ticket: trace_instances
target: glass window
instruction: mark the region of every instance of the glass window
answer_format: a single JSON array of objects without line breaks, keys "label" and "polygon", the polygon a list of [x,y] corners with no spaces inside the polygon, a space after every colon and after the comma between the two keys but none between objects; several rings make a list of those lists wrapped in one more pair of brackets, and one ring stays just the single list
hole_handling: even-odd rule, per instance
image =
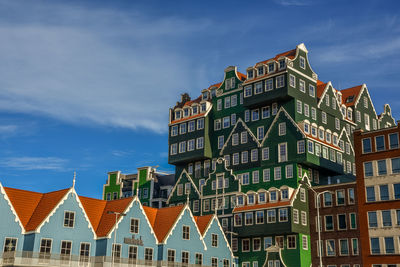
[{"label": "glass window", "polygon": [[396,199],[400,199],[400,183],[395,184],[393,185],[394,189],[394,198]]},{"label": "glass window", "polygon": [[372,254],[380,254],[380,249],[379,238],[372,238],[370,239],[371,245],[371,250]]},{"label": "glass window", "polygon": [[350,220],[350,229],[355,229],[357,228],[356,221],[356,215],[355,213],[351,213],[349,214]]},{"label": "glass window", "polygon": [[382,213],[382,225],[385,227],[391,227],[392,225],[391,215],[391,211],[389,210],[385,210],[381,211]]},{"label": "glass window", "polygon": [[395,149],[399,147],[399,142],[398,133],[391,133],[393,134],[389,134],[389,143],[390,149]]},{"label": "glass window", "polygon": [[75,214],[74,212],[66,211],[65,210],[64,217],[64,227],[73,228],[74,226],[74,222]]},{"label": "glass window", "polygon": [[394,247],[394,241],[393,237],[386,237],[384,238],[385,246],[385,253],[388,254],[393,254],[395,252]]},{"label": "glass window", "polygon": [[370,186],[366,187],[367,198],[367,202],[376,201],[375,194],[375,190],[374,186]]},{"label": "glass window", "polygon": [[400,158],[393,158],[392,160],[391,158],[392,168],[392,173],[400,173]]},{"label": "glass window", "polygon": [[275,209],[269,209],[271,210],[267,210],[267,223],[275,223],[276,221],[276,213]]},{"label": "glass window", "polygon": [[379,160],[377,161],[378,169],[378,175],[385,175],[387,174],[386,161],[387,160]]},{"label": "glass window", "polygon": [[336,252],[335,254],[335,240],[326,240],[326,255],[329,256],[335,256]]},{"label": "glass window", "polygon": [[364,153],[368,153],[372,152],[371,139],[369,138],[364,138],[363,140],[362,138],[363,152]]},{"label": "glass window", "polygon": [[334,230],[333,217],[332,215],[327,215],[324,217],[325,221],[325,229],[326,231],[330,231]]},{"label": "glass window", "polygon": [[343,230],[347,229],[346,216],[345,214],[339,214],[338,217],[338,230]]},{"label": "glass window", "polygon": [[348,239],[341,239],[339,240],[340,250],[340,255],[347,255],[349,254],[349,250]]},{"label": "glass window", "polygon": [[350,204],[354,204],[355,202],[355,193],[354,188],[349,188],[348,191],[348,203]]},{"label": "glass window", "polygon": [[272,247],[272,237],[264,237],[264,249],[266,249],[270,247],[271,245]]},{"label": "glass window", "polygon": [[373,176],[373,167],[372,162],[364,162],[364,175],[365,177],[369,177]]},{"label": "glass window", "polygon": [[380,190],[380,200],[383,201],[389,200],[389,194],[388,185],[381,185],[379,186]]},{"label": "glass window", "polygon": [[336,193],[336,201],[337,203],[335,204],[340,205],[344,205],[345,203],[345,191],[343,190],[337,190]]},{"label": "glass window", "polygon": [[323,196],[324,198],[324,207],[327,207],[332,206],[332,194],[328,192],[326,192],[326,194],[325,192]]},{"label": "glass window", "polygon": [[378,226],[377,221],[377,215],[376,211],[371,211],[369,212],[368,213],[368,225],[370,228],[374,228]]},{"label": "glass window", "polygon": [[385,148],[384,136],[376,136],[375,139],[376,151],[383,151]]}]

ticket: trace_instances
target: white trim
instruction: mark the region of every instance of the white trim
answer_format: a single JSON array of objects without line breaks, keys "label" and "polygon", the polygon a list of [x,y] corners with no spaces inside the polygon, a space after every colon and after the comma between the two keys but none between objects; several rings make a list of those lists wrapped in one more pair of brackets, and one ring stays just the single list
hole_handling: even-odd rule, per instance
[{"label": "white trim", "polygon": [[[215,220],[221,232],[224,239],[231,254],[231,257],[234,257],[231,247],[228,240],[227,239],[222,227],[217,216],[214,213],[213,215],[209,222],[205,231],[204,230],[203,238],[205,237],[208,231],[211,227],[214,221]],[[233,213],[232,216],[233,218]]]},{"label": "white trim", "polygon": [[16,211],[13,206],[11,201],[8,196],[3,186],[0,181],[0,193],[3,194],[5,200],[8,204],[10,207],[11,212],[15,215],[15,223],[16,221],[19,225],[21,229],[21,234],[25,234],[26,232],[26,231]]},{"label": "white trim", "polygon": [[375,118],[378,119],[377,113],[375,109],[368,90],[366,84],[364,84],[366,83],[362,84],[362,87],[357,97],[355,102],[354,103],[355,108],[356,108],[361,98],[361,96],[364,90],[366,90],[368,97],[371,103],[371,105],[375,114]]},{"label": "white trim", "polygon": [[[345,137],[346,136],[351,149],[353,153],[354,156],[355,154],[355,152],[350,138],[347,132],[346,127],[343,127],[340,135],[339,136],[338,141],[338,145],[342,137],[343,133],[345,133]],[[343,151],[345,154],[346,149],[344,149]]]},{"label": "white trim", "polygon": [[189,181],[191,182],[195,190],[198,194],[200,197],[201,195],[201,194],[197,187],[194,183],[190,175],[186,170],[186,168],[184,168],[180,175],[180,176],[172,189],[166,202],[168,205],[171,198],[172,198],[173,194],[175,191],[179,183],[182,178],[184,173],[186,173],[187,176]]}]

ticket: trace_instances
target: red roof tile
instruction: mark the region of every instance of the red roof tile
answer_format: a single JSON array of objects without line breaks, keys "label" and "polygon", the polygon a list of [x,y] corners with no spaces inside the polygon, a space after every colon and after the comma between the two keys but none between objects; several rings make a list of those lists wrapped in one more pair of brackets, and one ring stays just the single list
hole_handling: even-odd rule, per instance
[{"label": "red roof tile", "polygon": [[186,206],[182,206],[168,207],[159,209],[151,208],[144,206],[145,212],[152,226],[157,238],[159,242],[163,242],[166,236],[172,227],[175,223],[178,217],[184,208]]},{"label": "red roof tile", "polygon": [[210,85],[208,89],[210,89],[214,87],[220,88],[219,87],[221,86],[222,82],[218,83],[215,84],[211,85]]},{"label": "red roof tile", "polygon": [[327,83],[325,83],[319,80],[317,80],[317,98],[321,98],[322,95],[325,89]]},{"label": "red roof tile", "polygon": [[239,79],[243,81],[247,79],[247,76],[245,74],[238,72],[237,71],[237,75]]},{"label": "red roof tile", "polygon": [[344,89],[340,91],[342,94],[342,98],[343,104],[345,104],[347,106],[353,106],[358,96],[361,91],[362,87],[362,85],[358,85],[350,88]]},{"label": "red roof tile", "polygon": [[296,54],[296,49],[295,49],[288,51],[278,54],[274,57],[267,60],[262,61],[257,63],[256,65],[261,63],[264,64],[271,60],[275,60],[276,61],[281,57],[286,57],[290,59],[294,59],[294,58]]},{"label": "red roof tile", "polygon": [[79,198],[90,221],[95,231],[98,227],[104,210],[106,205],[106,201],[103,200],[79,196]]},{"label": "red roof tile", "polygon": [[56,206],[70,189],[65,189],[47,193],[40,193],[23,190],[16,189],[4,187],[5,191],[13,206],[22,224],[26,231],[32,231],[36,229]]},{"label": "red roof tile", "polygon": [[202,235],[204,235],[204,233],[207,227],[211,221],[214,216],[215,215],[205,215],[203,216],[195,216],[195,220],[199,230]]}]

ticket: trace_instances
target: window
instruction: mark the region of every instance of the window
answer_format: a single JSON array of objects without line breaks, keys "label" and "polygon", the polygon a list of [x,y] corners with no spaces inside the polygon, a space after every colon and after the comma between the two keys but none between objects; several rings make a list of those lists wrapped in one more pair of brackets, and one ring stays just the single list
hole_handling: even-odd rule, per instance
[{"label": "window", "polygon": [[369,228],[374,228],[378,226],[377,221],[377,215],[376,211],[369,211],[368,214],[368,224]]},{"label": "window", "polygon": [[305,69],[305,58],[301,56],[300,57],[299,64],[300,68]]},{"label": "window", "polygon": [[342,256],[349,255],[349,248],[348,239],[340,239],[339,242],[340,255]]},{"label": "window", "polygon": [[218,149],[222,149],[222,148],[224,144],[224,136],[218,136]]},{"label": "window", "polygon": [[185,251],[182,251],[181,254],[181,259],[182,265],[187,266],[189,262],[189,252]]},{"label": "window", "polygon": [[244,173],[240,176],[242,176],[242,184],[245,185],[249,184],[249,173]]},{"label": "window", "polygon": [[175,262],[175,250],[172,249],[168,249],[167,254],[167,261],[170,262]]},{"label": "window", "polygon": [[266,79],[265,86],[265,91],[269,91],[273,90],[273,79],[268,79],[267,81]]},{"label": "window", "polygon": [[338,230],[345,230],[347,229],[346,216],[345,214],[339,214],[338,217]]},{"label": "window", "polygon": [[247,85],[249,86],[245,86],[244,89],[244,97],[248,97],[252,96],[252,85]]},{"label": "window", "polygon": [[309,94],[311,97],[315,97],[315,86],[310,84],[309,87]]},{"label": "window", "polygon": [[333,217],[332,215],[326,215],[324,216],[325,224],[325,231],[332,231],[334,230],[334,226]]},{"label": "window", "polygon": [[188,194],[190,194],[191,187],[191,183],[189,182],[187,183],[185,183],[185,192],[186,196]]},{"label": "window", "polygon": [[399,148],[399,140],[398,133],[391,133],[393,134],[389,134],[389,145],[390,149],[395,149]]},{"label": "window", "polygon": [[223,129],[229,128],[230,126],[230,116],[226,116],[228,117],[224,117],[223,120]]},{"label": "window", "polygon": [[281,171],[281,167],[275,167],[274,170],[274,180],[281,180],[282,176]]},{"label": "window", "polygon": [[376,136],[375,139],[376,151],[381,151],[385,150],[385,145],[384,136]]},{"label": "window", "polygon": [[257,128],[257,138],[258,140],[262,140],[264,136],[264,126],[261,126]]},{"label": "window", "polygon": [[179,145],[179,153],[183,153],[186,152],[186,142],[180,142]]},{"label": "window", "polygon": [[[326,112],[322,112],[322,122],[325,124],[327,124],[327,116]],[[329,99],[328,97],[327,99]]]},{"label": "window", "polygon": [[137,219],[131,219],[130,226],[130,232],[136,234],[140,233],[139,232],[139,220]]},{"label": "window", "polygon": [[171,136],[177,136],[178,134],[178,127],[179,126],[175,125],[171,127]]},{"label": "window", "polygon": [[81,243],[80,245],[79,260],[82,264],[82,262],[87,263],[89,262],[90,252],[90,243]]},{"label": "window", "polygon": [[266,147],[262,149],[262,160],[269,160],[269,147]]},{"label": "window", "polygon": [[304,250],[308,250],[308,237],[306,235],[302,235],[302,249]]},{"label": "window", "polygon": [[247,138],[248,136],[247,131],[243,131],[245,132],[241,132],[241,144],[243,144],[247,143]]},{"label": "window", "polygon": [[313,154],[314,152],[314,143],[311,141],[307,141],[308,147],[308,153],[309,153]]},{"label": "window", "polygon": [[185,240],[189,240],[190,238],[190,227],[188,226],[183,226],[182,229],[182,239]]},{"label": "window", "polygon": [[389,200],[389,192],[388,185],[381,185],[379,186],[380,192],[380,200],[383,201]]},{"label": "window", "polygon": [[257,161],[258,161],[258,149],[252,149],[251,152],[251,160],[252,162]]},{"label": "window", "polygon": [[252,110],[252,121],[256,121],[259,120],[259,109],[256,109]]},{"label": "window", "polygon": [[297,224],[299,223],[299,213],[298,209],[293,209],[293,222]]},{"label": "window", "polygon": [[373,167],[372,162],[364,162],[364,175],[365,177],[369,177],[373,176]]},{"label": "window", "polygon": [[238,165],[239,163],[239,153],[234,153],[233,155],[233,159],[232,162],[233,160],[232,164],[234,165]]},{"label": "window", "polygon": [[203,263],[203,254],[197,253],[195,255],[195,264],[198,265],[202,265]]},{"label": "window", "polygon": [[275,68],[275,63],[269,63],[268,66],[268,73],[274,72]]},{"label": "window", "polygon": [[286,165],[285,169],[287,170],[285,170],[286,174],[286,178],[293,178],[293,165]]},{"label": "window", "polygon": [[380,254],[380,249],[379,238],[375,238],[377,237],[373,238],[370,238],[370,242],[371,252],[373,254]]},{"label": "window", "polygon": [[236,238],[232,238],[232,244],[231,248],[232,246],[232,251],[236,252],[237,250],[238,252],[238,239]]},{"label": "window", "polygon": [[336,193],[336,205],[344,205],[345,203],[345,195],[344,190],[337,190]]},{"label": "window", "polygon": [[355,229],[357,228],[356,219],[356,215],[355,213],[351,213],[349,214],[350,222],[350,229]]},{"label": "window", "polygon": [[300,199],[302,202],[306,202],[306,192],[304,188],[300,188]]},{"label": "window", "polygon": [[287,157],[287,143],[280,143],[282,144],[278,144],[278,162],[286,162],[288,160]]},{"label": "window", "polygon": [[60,259],[62,263],[64,263],[69,262],[71,257],[71,253],[72,243],[71,241],[63,241],[61,242]]},{"label": "window", "polygon": [[316,110],[313,106],[311,109],[311,116],[313,120],[316,120]]},{"label": "window", "polygon": [[278,110],[278,106],[277,103],[273,103],[272,106],[272,115],[276,115]]},{"label": "window", "polygon": [[224,107],[225,109],[230,108],[231,104],[231,98],[229,97],[225,97],[224,102]]},{"label": "window", "polygon": [[248,151],[242,151],[241,156],[241,163],[243,163],[243,164],[248,162]]},{"label": "window", "polygon": [[3,252],[12,252],[16,250],[17,242],[17,238],[6,238],[5,240]]},{"label": "window", "polygon": [[308,104],[304,104],[304,115],[308,117],[309,117],[309,105]]},{"label": "window", "polygon": [[296,247],[296,236],[294,235],[288,235],[287,238],[287,248],[290,249],[295,249]]},{"label": "window", "polygon": [[287,222],[288,220],[288,209],[286,208],[282,208],[280,209],[279,210],[279,222]]},{"label": "window", "polygon": [[117,244],[113,243],[112,246],[112,257],[114,260],[114,262],[120,262],[121,254],[121,246],[122,248],[121,244]]},{"label": "window", "polygon": [[184,124],[180,124],[180,134],[185,134],[186,132],[186,125],[187,127],[186,123],[182,123]]},{"label": "window", "polygon": [[400,199],[400,184],[398,183],[394,184],[393,183],[394,193],[394,199]]},{"label": "window", "polygon": [[305,211],[301,211],[301,224],[305,226],[307,225],[307,215]]},{"label": "window", "polygon": [[236,113],[232,113],[234,114],[231,114],[231,126],[234,126],[236,123]]},{"label": "window", "polygon": [[392,237],[384,237],[385,251],[386,254],[393,254],[395,252],[394,247],[394,238]]},{"label": "window", "polygon": [[283,248],[284,244],[284,237],[282,236],[276,236],[275,239],[275,243],[278,247]]},{"label": "window", "polygon": [[367,188],[366,186],[367,202],[369,202],[376,201],[375,194],[375,190],[374,186],[368,186]]},{"label": "window", "polygon": [[75,212],[65,211],[64,214],[64,227],[73,228],[74,226]]},{"label": "window", "polygon": [[218,247],[218,235],[216,234],[212,234],[212,241],[211,243],[212,247]]},{"label": "window", "polygon": [[296,102],[296,109],[297,113],[301,114],[302,112],[302,102],[298,100]]},{"label": "window", "polygon": [[284,75],[279,75],[281,76],[277,76],[276,79],[276,88],[280,88],[285,86],[285,84]]},{"label": "window", "polygon": [[211,267],[218,267],[218,259],[214,257],[212,258],[211,259]]},{"label": "window", "polygon": [[258,171],[253,171],[252,174],[253,182],[252,180],[253,184],[259,183],[259,171],[257,170]]},{"label": "window", "polygon": [[276,221],[276,213],[275,209],[270,209],[268,210],[267,211],[267,223],[275,223]]},{"label": "window", "polygon": [[381,210],[382,218],[382,223],[383,227],[391,227],[392,225],[391,215],[391,211],[389,210],[383,210],[382,212]]},{"label": "window", "polygon": [[264,224],[264,211],[256,211],[256,224]]},{"label": "window", "polygon": [[272,237],[264,237],[264,250],[270,247],[271,245],[272,247]]},{"label": "window", "polygon": [[193,151],[195,148],[195,140],[193,139],[189,140],[188,139],[187,150],[188,151]]},{"label": "window", "polygon": [[393,158],[392,160],[391,158],[392,172],[393,174],[398,173],[400,173],[400,158]]},{"label": "window", "polygon": [[259,82],[255,84],[255,93],[253,94],[259,94],[263,92],[263,83],[261,82]]},{"label": "window", "polygon": [[242,251],[245,252],[249,252],[250,250],[250,239],[242,239]]},{"label": "window", "polygon": [[259,238],[253,238],[253,251],[260,251],[261,249],[261,239]]},{"label": "window", "polygon": [[348,204],[354,204],[355,202],[355,193],[354,188],[348,188]]},{"label": "window", "polygon": [[286,134],[286,123],[284,122],[280,123],[279,122],[278,128],[279,126],[279,136],[287,135]]},{"label": "window", "polygon": [[239,214],[235,214],[234,217],[234,226],[242,226],[242,215],[240,212]]},{"label": "window", "polygon": [[351,239],[352,247],[352,255],[358,255],[359,253],[358,239],[357,238],[353,238]]},{"label": "window", "polygon": [[179,196],[183,195],[183,184],[178,184],[177,187],[177,195]]},{"label": "window", "polygon": [[269,182],[270,180],[270,170],[269,168],[267,169],[263,169],[263,181],[265,182]]},{"label": "window", "polygon": [[289,85],[294,88],[296,87],[296,77],[294,75],[290,74],[289,77]]},{"label": "window", "polygon": [[304,80],[301,80],[300,78],[299,85],[299,90],[304,93],[305,93],[305,84]]},{"label": "window", "polygon": [[195,129],[195,121],[192,121],[188,122],[188,132],[193,132]]},{"label": "window", "polygon": [[299,154],[303,154],[305,151],[305,141],[303,140],[299,140],[301,141],[297,141],[297,153]]},{"label": "window", "polygon": [[386,161],[387,160],[379,160],[377,161],[378,169],[378,175],[385,175],[387,174]]},{"label": "window", "polygon": [[335,240],[329,239],[331,240],[326,240],[326,256],[335,256],[336,252],[335,251]]}]

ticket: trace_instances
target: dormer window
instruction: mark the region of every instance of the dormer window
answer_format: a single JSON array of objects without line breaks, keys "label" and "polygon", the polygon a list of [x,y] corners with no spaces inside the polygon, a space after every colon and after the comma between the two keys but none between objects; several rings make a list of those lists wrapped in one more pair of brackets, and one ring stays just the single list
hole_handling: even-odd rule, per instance
[{"label": "dormer window", "polygon": [[345,116],[346,116],[346,108],[343,106],[341,109],[342,115]]},{"label": "dormer window", "polygon": [[254,78],[254,73],[253,69],[249,70],[247,72],[248,79],[250,79]]},{"label": "dormer window", "polygon": [[283,60],[279,60],[279,69],[281,70],[285,68],[286,66],[285,59],[281,59]]},{"label": "dormer window", "polygon": [[249,194],[247,198],[248,200],[248,205],[254,205],[255,201],[255,197],[254,194]]},{"label": "dormer window", "polygon": [[216,95],[216,91],[217,90],[213,89],[211,91],[211,98],[215,97]]},{"label": "dormer window", "polygon": [[225,82],[225,88],[226,90],[231,89],[231,80],[230,79],[226,79]]},{"label": "dormer window", "polygon": [[202,103],[201,106],[201,112],[205,112],[206,110],[206,103]]},{"label": "dormer window", "polygon": [[319,139],[324,140],[324,130],[323,129],[319,129]]},{"label": "dormer window", "polygon": [[305,123],[304,126],[304,132],[308,134],[310,133],[310,124],[309,123]]},{"label": "dormer window", "polygon": [[175,111],[175,120],[181,119],[181,111],[179,110],[180,111]]},{"label": "dormer window", "polygon": [[260,66],[257,68],[258,74],[258,76],[260,76],[264,75],[264,66]]},{"label": "dormer window", "polygon": [[198,106],[197,105],[192,107],[192,111],[193,115],[199,114],[198,113]]},{"label": "dormer window", "polygon": [[184,111],[184,117],[188,117],[190,113],[189,110],[189,108],[185,108]]},{"label": "dormer window", "polygon": [[288,189],[282,189],[281,192],[281,199],[283,200],[287,200],[289,198]]},{"label": "dormer window", "polygon": [[242,195],[238,195],[240,196],[237,196],[236,201],[237,199],[237,205],[239,206],[243,206],[244,204],[244,199]]},{"label": "dormer window", "polygon": [[265,203],[266,201],[266,193],[264,192],[260,192],[258,195],[258,202],[261,203]]},{"label": "dormer window", "polygon": [[275,64],[273,63],[269,63],[268,66],[268,73],[274,72],[275,70]]},{"label": "dormer window", "polygon": [[202,94],[202,98],[203,100],[207,100],[208,98],[208,92],[203,92]]},{"label": "dormer window", "polygon": [[347,111],[347,116],[349,120],[352,120],[352,110],[349,108]]},{"label": "dormer window", "polygon": [[329,143],[331,143],[331,136],[332,136],[330,132],[326,132],[326,141]]},{"label": "dormer window", "polygon": [[270,201],[272,202],[276,202],[277,200],[277,192],[274,190],[270,192]]}]

